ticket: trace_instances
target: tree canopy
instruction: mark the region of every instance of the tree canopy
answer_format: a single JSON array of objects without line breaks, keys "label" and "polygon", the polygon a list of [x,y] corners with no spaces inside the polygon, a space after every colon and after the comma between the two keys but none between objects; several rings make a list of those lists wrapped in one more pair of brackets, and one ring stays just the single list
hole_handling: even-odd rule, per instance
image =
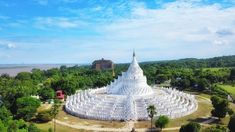
[{"label": "tree canopy", "polygon": [[16,102],[17,102],[17,118],[22,118],[26,121],[28,121],[36,114],[37,110],[37,109],[40,105],[40,101],[37,99],[30,97],[21,97],[23,98],[18,98]]},{"label": "tree canopy", "polygon": [[224,118],[226,115],[228,111],[228,104],[229,104],[227,99],[223,99],[217,96],[212,96],[211,98],[212,104],[214,108],[211,112],[212,116],[218,117],[220,120],[220,118]]},{"label": "tree canopy", "polygon": [[199,132],[201,128],[201,125],[197,123],[193,122],[191,122],[185,125],[182,125],[179,131],[180,132]]},{"label": "tree canopy", "polygon": [[161,129],[165,127],[166,127],[166,126],[169,122],[170,121],[168,117],[163,115],[162,115],[158,117],[155,122],[155,126],[161,128]]}]

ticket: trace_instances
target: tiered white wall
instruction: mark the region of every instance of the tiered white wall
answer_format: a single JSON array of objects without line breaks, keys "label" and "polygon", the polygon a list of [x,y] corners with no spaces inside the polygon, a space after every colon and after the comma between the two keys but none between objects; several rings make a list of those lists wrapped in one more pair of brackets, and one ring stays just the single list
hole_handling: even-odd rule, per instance
[{"label": "tiered white wall", "polygon": [[103,120],[148,120],[147,106],[151,105],[155,105],[157,110],[157,116],[161,115],[165,115],[172,119],[181,117],[192,113],[197,110],[198,105],[196,100],[194,96],[178,91],[174,89],[161,89],[161,94],[156,93],[151,96],[134,96],[128,95],[130,96],[120,95],[111,95],[105,94],[106,87],[98,89],[88,90],[80,92],[68,97],[66,101],[65,106],[66,111],[73,115],[83,118]]}]

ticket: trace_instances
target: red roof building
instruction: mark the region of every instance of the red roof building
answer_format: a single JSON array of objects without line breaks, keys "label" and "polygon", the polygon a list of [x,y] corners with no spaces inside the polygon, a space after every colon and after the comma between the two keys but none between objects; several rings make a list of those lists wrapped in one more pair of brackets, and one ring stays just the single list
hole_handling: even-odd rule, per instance
[{"label": "red roof building", "polygon": [[64,94],[62,90],[58,90],[57,92],[56,90],[56,98],[62,100],[64,100]]}]

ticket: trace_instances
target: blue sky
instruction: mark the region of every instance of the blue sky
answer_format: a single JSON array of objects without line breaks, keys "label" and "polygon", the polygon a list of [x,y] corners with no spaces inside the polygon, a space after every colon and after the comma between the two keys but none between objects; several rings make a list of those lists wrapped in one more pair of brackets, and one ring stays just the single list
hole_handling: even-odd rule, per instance
[{"label": "blue sky", "polygon": [[235,54],[235,0],[144,0],[68,0],[0,0],[0,64],[43,63],[90,63],[95,59],[105,58],[110,59],[117,63],[130,61],[133,49],[135,49],[139,61],[163,60],[193,57],[198,58],[206,58],[210,57]]}]

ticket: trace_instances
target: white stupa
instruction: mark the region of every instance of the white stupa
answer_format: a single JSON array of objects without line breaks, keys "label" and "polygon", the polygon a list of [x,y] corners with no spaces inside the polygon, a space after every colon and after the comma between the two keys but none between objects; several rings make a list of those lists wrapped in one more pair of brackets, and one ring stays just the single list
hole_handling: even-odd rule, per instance
[{"label": "white stupa", "polygon": [[132,62],[129,67],[127,71],[122,73],[122,76],[119,76],[118,79],[114,80],[108,87],[107,85],[107,93],[110,94],[125,95],[129,95],[136,96],[134,95],[143,96],[154,94],[152,88],[148,85],[147,84],[147,80],[146,76],[143,75],[143,72],[138,63],[135,56],[135,53],[133,53],[133,58]]},{"label": "white stupa", "polygon": [[156,116],[162,115],[166,115],[170,118],[178,118],[192,113],[197,110],[198,105],[196,100],[194,96],[189,94],[184,93],[171,88],[162,88],[156,87],[152,88],[147,84],[147,80],[135,57],[135,53],[133,53],[133,59],[127,71],[122,73],[123,74],[112,82],[108,86],[100,88],[95,89],[91,89],[79,92],[74,95],[68,97],[65,104],[65,110],[72,115],[84,118],[102,120],[147,120],[149,119],[147,111],[147,107],[150,105],[155,105],[157,114]]}]

